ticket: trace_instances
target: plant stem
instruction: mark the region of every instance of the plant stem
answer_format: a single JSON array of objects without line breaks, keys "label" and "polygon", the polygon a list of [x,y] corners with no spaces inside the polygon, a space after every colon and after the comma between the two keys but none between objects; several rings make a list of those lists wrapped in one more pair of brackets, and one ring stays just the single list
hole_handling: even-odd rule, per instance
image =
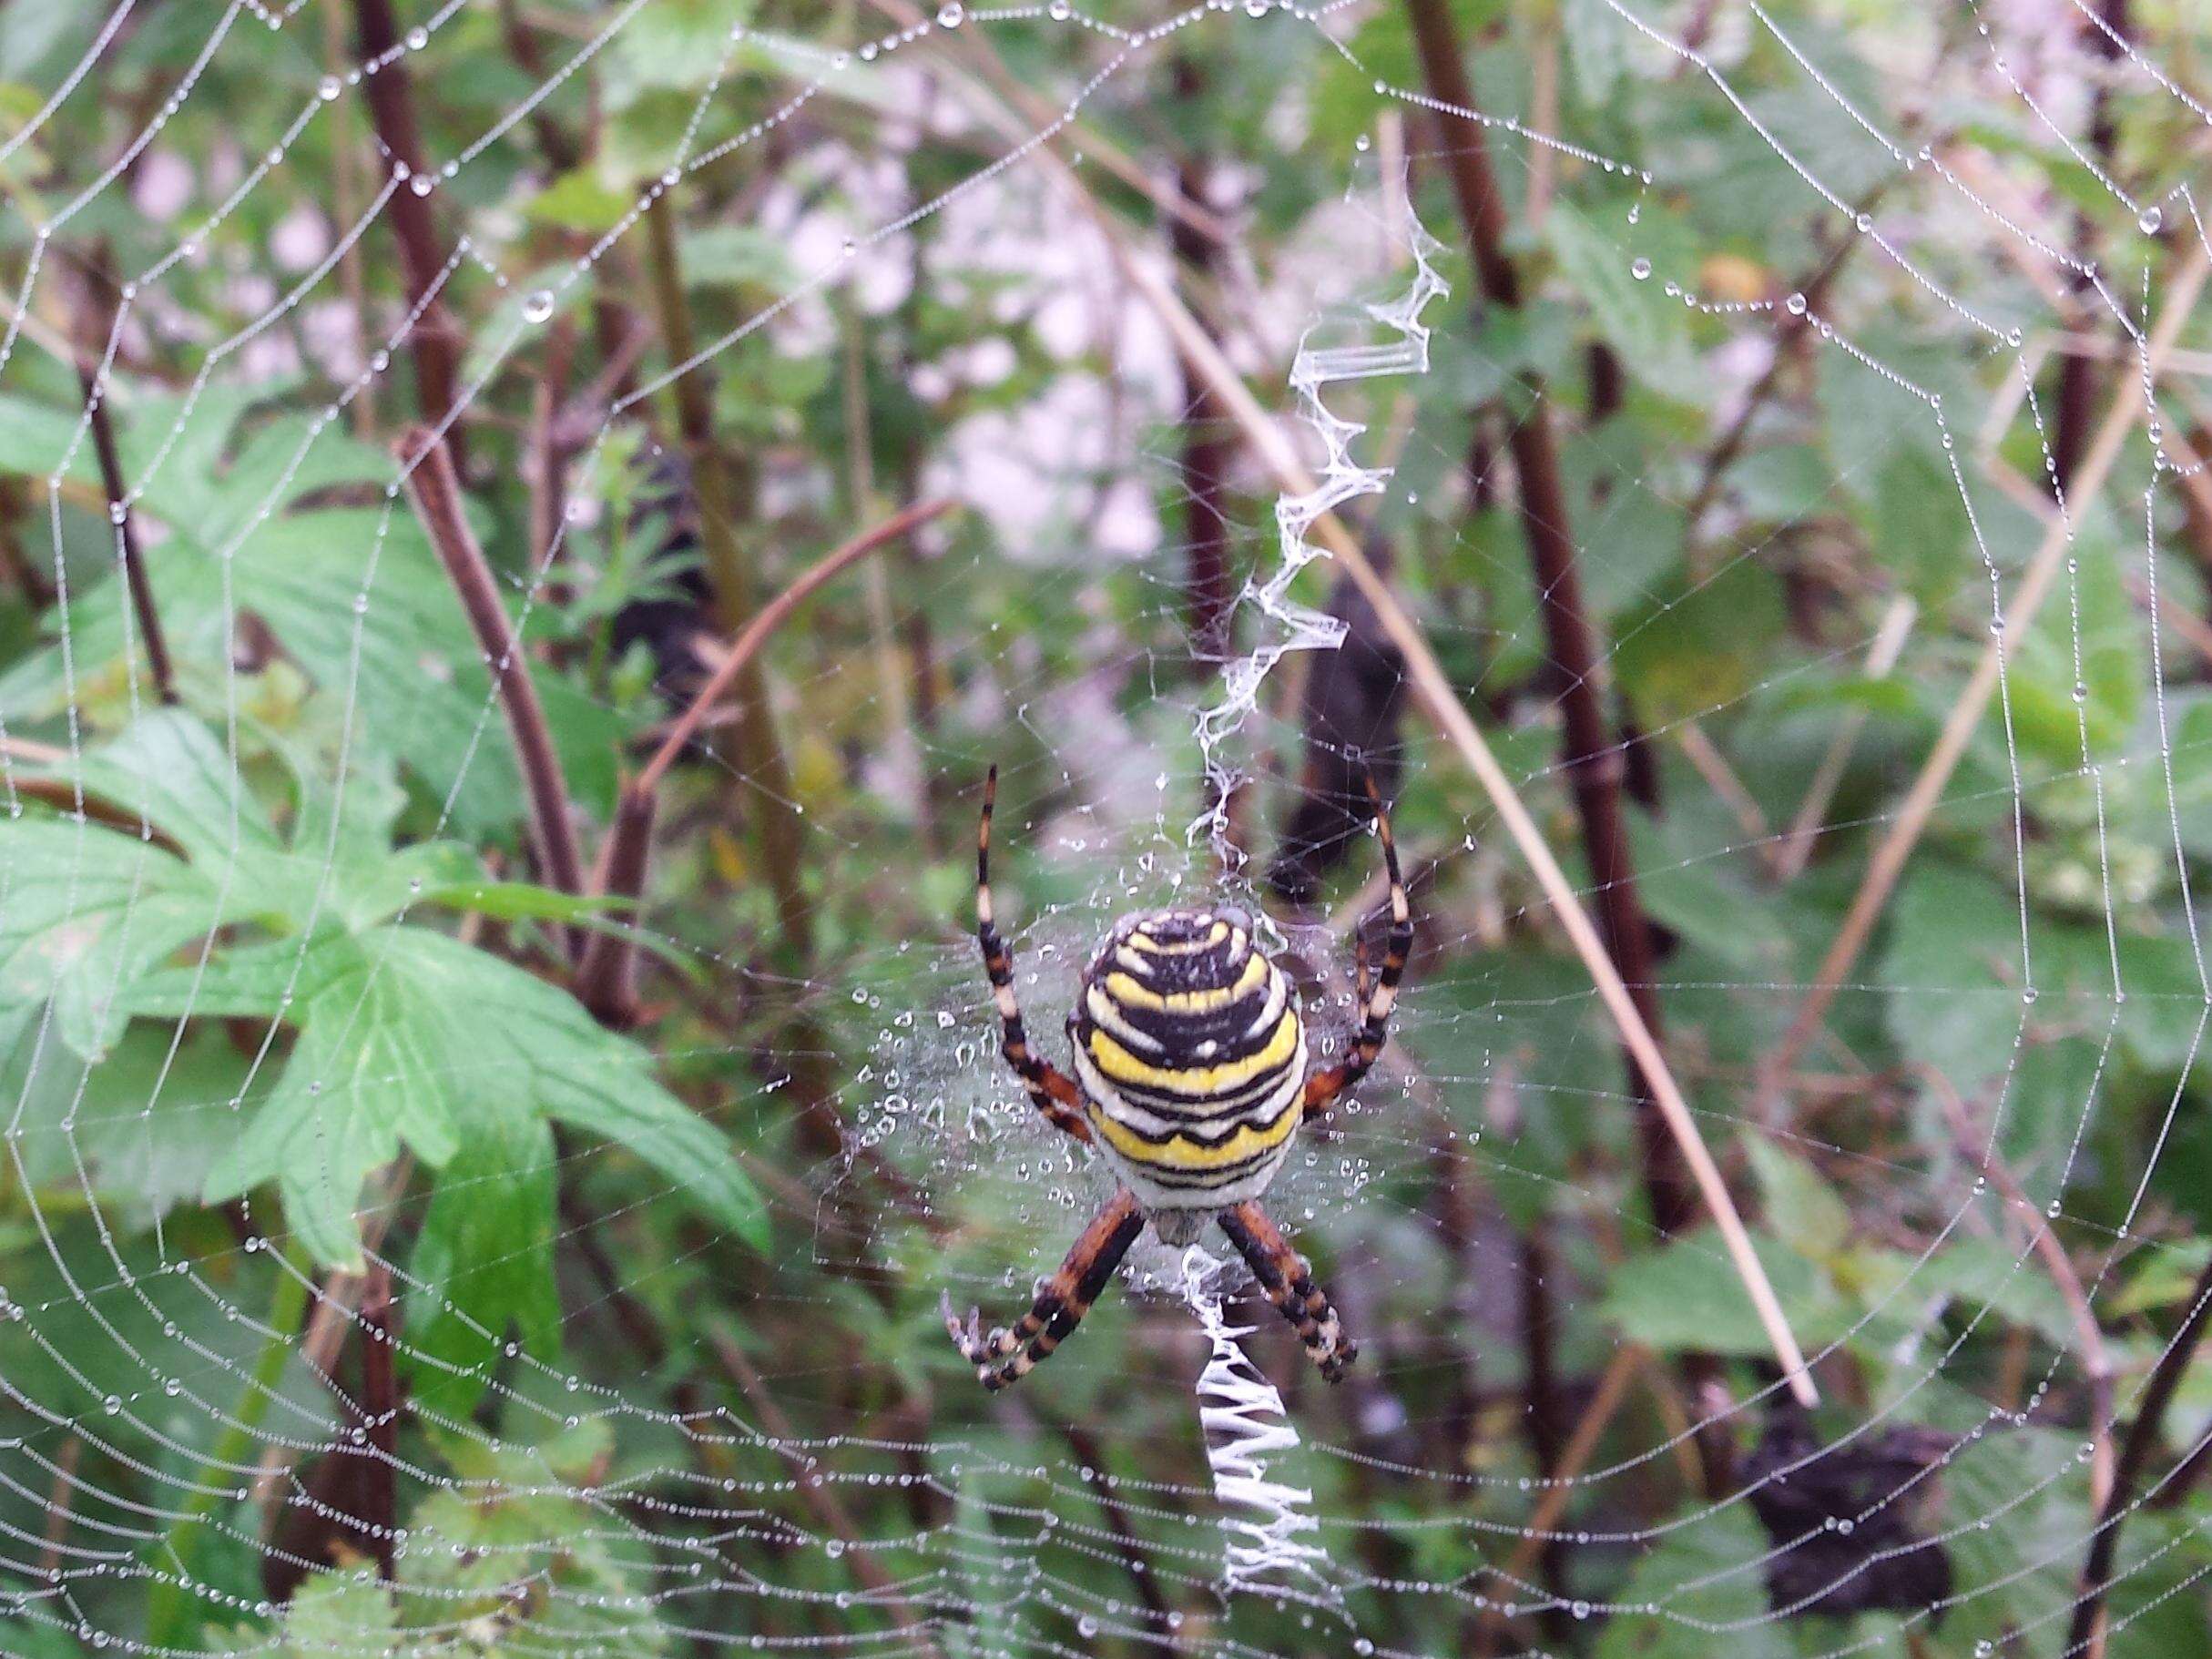
[{"label": "plant stem", "polygon": [[[400,248],[413,320],[409,344],[416,368],[418,408],[423,420],[443,432],[453,424],[458,403],[459,346],[455,330],[438,297],[451,264],[440,252],[429,199],[411,188],[414,178],[423,176],[424,160],[409,74],[391,0],[352,0],[362,79],[373,129],[395,174],[403,166],[409,178],[391,191],[385,207]],[[461,435],[456,428],[447,435],[454,449],[456,467],[463,467]]]},{"label": "plant stem", "polygon": [[[115,321],[113,310],[103,305],[87,313],[77,367],[111,521],[116,530],[119,560],[158,699],[168,706],[178,703],[173,673],[155,599],[150,587],[107,405],[111,371],[108,367]],[[93,289],[103,278],[87,273],[87,301],[93,300]]]},{"label": "plant stem", "polygon": [[[719,628],[729,636],[739,634],[752,617],[752,577],[736,533],[734,494],[721,449],[715,443],[711,389],[697,353],[676,240],[674,198],[665,193],[645,216],[647,260],[674,399]],[[811,956],[811,918],[800,876],[797,823],[790,808],[790,775],[759,667],[749,658],[737,668],[737,765],[759,801],[755,819],[762,860],[775,901],[784,944],[797,963]]]},{"label": "plant stem", "polygon": [[[1225,412],[1202,374],[1185,361],[1182,473],[1184,541],[1187,552],[1187,588],[1193,666],[1207,674],[1228,652],[1232,598],[1228,570],[1228,524],[1223,506],[1224,483],[1234,461],[1233,446],[1224,435]],[[1168,226],[1170,244],[1181,268],[1203,279],[1214,275],[1221,244],[1186,219],[1172,218]],[[1210,170],[1206,155],[1194,148],[1178,163],[1177,198],[1203,205],[1208,198]],[[1176,97],[1192,107],[1205,94],[1206,74],[1195,54],[1178,56],[1172,69]]]},{"label": "plant stem", "polygon": [[2207,1264],[2194,1286],[2190,1306],[2178,1332],[2159,1358],[2144,1389],[2136,1416],[2121,1450],[2111,1490],[2105,1502],[2084,1570],[2081,1593],[2075,1603],[2066,1654],[2086,1653],[2090,1659],[2102,1659],[2105,1642],[2104,1605],[2122,1524],[2134,1505],[2136,1487],[2159,1440],[2161,1424],[2169,1402],[2190,1365],[2212,1308],[2212,1262]]},{"label": "plant stem", "polygon": [[[1528,407],[1512,422],[1508,441],[1514,463],[1520,519],[1542,609],[1549,657],[1564,680],[1562,758],[1577,811],[1605,941],[1644,1023],[1656,1041],[1660,1032],[1652,933],[1639,900],[1621,806],[1622,758],[1600,705],[1596,638],[1582,596],[1569,511],[1543,383],[1533,375],[1521,376]],[[1453,186],[1484,300],[1513,310],[1522,302],[1519,275],[1505,247],[1509,230],[1504,204],[1490,168],[1481,127],[1471,120],[1452,121],[1440,107],[1441,159]],[[1646,1185],[1655,1222],[1663,1233],[1679,1233],[1694,1214],[1695,1197],[1687,1172],[1633,1061],[1627,1065],[1643,1138]],[[1437,104],[1455,110],[1473,107],[1455,28],[1442,0],[1407,0],[1426,83]]]},{"label": "plant stem", "polygon": [[155,1578],[148,1594],[145,1631],[146,1643],[155,1649],[181,1646],[188,1633],[191,1556],[218,1506],[241,1494],[238,1487],[212,1484],[234,1475],[248,1461],[255,1434],[291,1356],[308,1299],[309,1277],[302,1264],[288,1255],[277,1263],[277,1282],[267,1319],[270,1331],[236,1411],[197,1471],[191,1496],[162,1540],[156,1556],[167,1555],[176,1576]]},{"label": "plant stem", "polygon": [[[616,820],[603,846],[593,891],[600,894],[637,899],[643,891],[659,784],[716,706],[744,674],[768,638],[808,596],[865,555],[899,539],[951,508],[953,502],[941,500],[912,507],[862,534],[820,560],[755,616],[728,648],[717,668],[668,732],[646,768],[620,791]],[[596,931],[585,945],[575,978],[576,993],[596,1016],[619,1027],[635,1016],[634,941],[623,934]]]},{"label": "plant stem", "polygon": [[[434,432],[418,426],[403,433],[398,445],[410,500],[461,601],[500,698],[532,809],[534,847],[542,880],[563,893],[583,893],[583,870],[565,779],[525,657],[513,633],[487,562],[466,522],[454,468],[446,443]],[[583,945],[579,931],[567,930],[572,959]]]}]

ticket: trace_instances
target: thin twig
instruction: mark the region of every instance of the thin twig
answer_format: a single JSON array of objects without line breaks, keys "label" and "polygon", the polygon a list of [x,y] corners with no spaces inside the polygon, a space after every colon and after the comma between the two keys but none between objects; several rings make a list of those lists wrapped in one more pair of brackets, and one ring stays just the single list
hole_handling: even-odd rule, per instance
[{"label": "thin twig", "polygon": [[1968,1115],[1964,1101],[1938,1067],[1916,1067],[1942,1101],[1961,1152],[1986,1174],[2008,1206],[2033,1229],[2031,1246],[2043,1259],[2072,1315],[2090,1389],[2089,1423],[2092,1435],[2091,1501],[2100,1507],[2109,1499],[2115,1472],[2109,1429],[2113,1414],[2113,1368],[2090,1299],[2073,1262],[2044,1210],[2031,1203],[2009,1163],[1997,1150],[1994,1134],[1978,1132]]},{"label": "thin twig", "polygon": [[1687,758],[1718,799],[1730,809],[1744,833],[1772,870],[1779,863],[1779,852],[1763,812],[1755,798],[1695,718],[1685,718],[1672,728],[1672,734]]},{"label": "thin twig", "polygon": [[[642,896],[659,783],[772,634],[806,598],[865,555],[901,538],[950,509],[955,504],[941,499],[910,507],[825,555],[754,616],[729,646],[716,668],[682,714],[668,727],[658,748],[641,772],[620,790],[615,822],[603,844],[593,891],[633,900]],[[619,1026],[629,1023],[636,1015],[635,943],[627,935],[596,932],[584,946],[576,977],[576,994],[595,1015]]]},{"label": "thin twig", "polygon": [[[726,634],[738,635],[751,619],[753,574],[737,534],[738,494],[731,471],[737,461],[716,439],[711,388],[698,351],[677,246],[674,194],[665,194],[646,215],[647,258],[672,381],[670,385],[718,624]],[[789,768],[768,702],[765,682],[748,656],[737,669],[739,768],[756,788],[759,803],[753,818],[763,865],[773,893],[783,941],[795,967],[812,955],[812,921],[800,875],[798,826],[790,802]]]},{"label": "thin twig", "polygon": [[955,504],[948,499],[938,499],[911,506],[826,555],[754,615],[732,642],[719,665],[682,715],[670,726],[659,748],[630,787],[650,792],[691,740],[709,710],[731,691],[765,642],[800,604],[861,558],[903,536],[951,509]]},{"label": "thin twig", "polygon": [[[583,947],[571,982],[575,996],[595,1017],[613,1029],[627,1030],[637,1022],[637,943],[626,931],[594,930]],[[642,897],[647,875],[650,846],[658,798],[656,792],[626,788],[618,793],[614,821],[604,839],[590,888],[595,896],[636,901]]]},{"label": "thin twig", "polygon": [[2135,1490],[2160,1438],[2162,1421],[2170,1400],[2193,1359],[2212,1306],[2212,1262],[2208,1262],[2194,1285],[2190,1308],[2173,1340],[2161,1354],[2141,1395],[2136,1415],[2121,1450],[2112,1489],[2105,1501],[2083,1573],[2081,1593],[2075,1603],[2066,1653],[2086,1653],[2090,1659],[2102,1659],[2105,1629],[2103,1612],[2122,1524],[2135,1504]]},{"label": "thin twig", "polygon": [[1514,1552],[1496,1575],[1503,1583],[1524,1583],[1542,1555],[1548,1534],[1554,1532],[1575,1490],[1578,1478],[1593,1456],[1604,1432],[1626,1399],[1631,1383],[1652,1358],[1651,1349],[1628,1342],[1616,1349],[1546,1481],[1540,1498],[1523,1526]]},{"label": "thin twig", "polygon": [[389,1264],[381,1258],[372,1260],[357,1323],[361,1392],[356,1410],[365,1436],[367,1466],[360,1482],[365,1512],[353,1518],[368,1536],[381,1579],[389,1584],[396,1579],[394,1542],[397,1537],[397,1450],[401,1399],[395,1368],[397,1316],[392,1294],[392,1275]]},{"label": "thin twig", "polygon": [[[526,661],[515,639],[489,566],[465,519],[458,482],[447,443],[427,428],[414,427],[403,433],[396,447],[403,467],[409,495],[427,536],[447,573],[494,677],[532,809],[533,840],[542,880],[563,893],[580,895],[584,891],[584,875],[566,782]],[[576,930],[569,930],[571,955],[582,947]]]},{"label": "thin twig", "polygon": [[1176,1619],[1157,1575],[1144,1552],[1143,1543],[1113,1485],[1104,1450],[1096,1436],[1077,1422],[1065,1421],[1057,1426],[1087,1472],[1086,1482],[1100,1507],[1106,1527],[1143,1606],[1147,1627],[1158,1641],[1173,1648]]},{"label": "thin twig", "polygon": [[929,1623],[879,1562],[834,1488],[822,1479],[814,1459],[788,1449],[799,1443],[795,1430],[748,1356],[728,1334],[719,1329],[708,1332],[708,1342],[724,1372],[736,1383],[759,1417],[768,1437],[790,1461],[798,1489],[821,1525],[844,1543],[855,1576],[899,1625],[912,1632],[925,1654],[941,1655]]},{"label": "thin twig", "polygon": [[[2004,664],[2023,640],[2072,545],[2074,505],[2055,512],[2015,591],[2011,607],[1983,653],[1883,840],[1876,849],[1856,896],[1788,1030],[1768,1060],[1768,1079],[1753,1105],[1755,1116],[1770,1111],[1779,1076],[1791,1070],[1861,952],[1925,826],[1999,685]],[[2077,504],[2095,498],[2116,462],[2122,444],[2144,411],[2147,385],[2190,314],[2212,269],[2212,256],[2201,241],[2194,243],[2171,289],[2164,313],[2148,342],[2140,372],[2125,376],[2080,469],[2071,500]]]},{"label": "thin twig", "polygon": [[[1809,1406],[1819,1395],[1738,1213],[1663,1056],[1574,890],[1530,812],[1460,700],[1423,634],[1369,561],[1356,536],[1332,514],[1316,519],[1312,533],[1351,575],[1403,653],[1418,698],[1475,776],[1533,871],[1660,1107],[1766,1330],[1793,1395]],[[1160,319],[1181,351],[1198,365],[1281,488],[1293,494],[1310,494],[1318,486],[1289,437],[1271,421],[1211,340],[1161,278],[1109,231],[1106,246],[1129,286]],[[1071,170],[1040,151],[1103,228],[1110,224]]]},{"label": "thin twig", "polygon": [[36,1574],[40,1581],[52,1581],[60,1566],[72,1520],[72,1498],[78,1482],[76,1477],[85,1446],[82,1435],[71,1433],[55,1461],[55,1475],[46,1504],[46,1520]]}]

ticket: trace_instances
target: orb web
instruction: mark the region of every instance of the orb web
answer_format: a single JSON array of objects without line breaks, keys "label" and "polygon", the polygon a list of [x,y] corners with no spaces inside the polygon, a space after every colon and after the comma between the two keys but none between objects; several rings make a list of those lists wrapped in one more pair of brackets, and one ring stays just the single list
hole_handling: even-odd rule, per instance
[{"label": "orb web", "polygon": [[[1471,105],[1439,91],[1404,14],[1385,5],[861,7],[830,15],[676,0],[550,7],[212,3],[0,19],[0,1652],[1693,1653],[2184,1653],[2205,1644],[2202,1137],[2196,1070],[2212,997],[2197,929],[2207,512],[2190,313],[2212,254],[2197,203],[2192,25],[2089,5],[1916,15],[1584,3],[1465,25]],[[1293,1155],[1268,1198],[1362,1347],[1330,1390],[1228,1250],[1144,1240],[1049,1366],[987,1398],[941,1330],[939,1293],[1010,1321],[1111,1189],[1111,1176],[1038,1118],[1008,1070],[970,925],[973,810],[999,765],[996,891],[1033,1042],[1056,1060],[1079,967],[1119,914],[1199,893],[1251,906],[1331,1050],[1348,1039],[1379,860],[1350,782],[1372,767],[1391,797],[1421,929],[1385,1062]],[[1616,927],[1583,816],[1588,790],[1614,796],[1667,1056],[1739,1204],[1821,1398],[1799,1407],[1704,1208],[1667,1209],[1651,1104],[1562,921],[1562,896]],[[942,502],[797,610],[661,763],[651,760],[758,606],[857,534]],[[1544,886],[1416,685],[1422,653],[1476,719],[1573,890]],[[1538,450],[1554,453],[1573,584],[1531,572],[1525,511]],[[1467,256],[1463,181],[1479,157],[1509,209],[1511,284]],[[1351,534],[1412,614],[1409,649],[1330,551]],[[1572,608],[1596,643],[1572,666],[1556,630]],[[633,905],[609,850],[647,846]]]}]

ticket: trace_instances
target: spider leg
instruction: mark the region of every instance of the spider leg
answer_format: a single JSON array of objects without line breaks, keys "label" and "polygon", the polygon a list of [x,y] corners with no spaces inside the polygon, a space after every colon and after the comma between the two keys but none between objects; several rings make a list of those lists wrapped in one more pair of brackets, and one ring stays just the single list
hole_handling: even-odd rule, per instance
[{"label": "spider leg", "polygon": [[1220,1213],[1219,1221],[1229,1239],[1252,1269],[1267,1297],[1292,1326],[1325,1379],[1330,1383],[1339,1382],[1358,1354],[1357,1344],[1343,1334],[1337,1314],[1312,1279],[1309,1267],[1256,1201],[1248,1200]]},{"label": "spider leg", "polygon": [[1092,1139],[1091,1129],[1081,1110],[1081,1092],[1075,1082],[1031,1050],[1014,987],[1012,952],[995,927],[989,873],[989,854],[997,773],[994,764],[988,773],[979,826],[977,850],[977,935],[1002,1025],[1002,1053],[1020,1078],[1035,1106],[1054,1126],[1086,1143]]},{"label": "spider leg", "polygon": [[1316,1118],[1355,1085],[1373,1065],[1386,1042],[1389,1022],[1412,941],[1412,922],[1389,819],[1371,772],[1365,779],[1388,873],[1391,918],[1383,961],[1371,986],[1363,940],[1356,956],[1362,1023],[1348,1055],[1340,1064],[1314,1073],[1307,1081],[1303,1100],[1303,1116]]},{"label": "spider leg", "polygon": [[980,1335],[980,1316],[972,1309],[964,1324],[953,1315],[948,1293],[940,1298],[946,1328],[963,1357],[977,1368],[978,1379],[987,1390],[996,1391],[1018,1380],[1051,1353],[1075,1328],[1112,1277],[1145,1223],[1135,1195],[1122,1187],[1089,1223],[1056,1272],[1041,1281],[1033,1306],[1012,1328]]}]

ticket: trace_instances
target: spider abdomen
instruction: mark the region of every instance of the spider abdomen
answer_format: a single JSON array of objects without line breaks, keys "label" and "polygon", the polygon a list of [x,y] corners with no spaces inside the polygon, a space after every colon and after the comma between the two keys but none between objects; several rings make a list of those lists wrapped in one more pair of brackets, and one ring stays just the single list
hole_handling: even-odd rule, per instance
[{"label": "spider abdomen", "polygon": [[1090,1120],[1099,1141],[1148,1208],[1215,1209],[1259,1196],[1281,1163],[1299,1121],[1307,1058],[1305,1033],[1297,998],[1287,978],[1254,944],[1249,919],[1234,909],[1168,909],[1130,917],[1118,925],[1086,971],[1069,1028]]}]

